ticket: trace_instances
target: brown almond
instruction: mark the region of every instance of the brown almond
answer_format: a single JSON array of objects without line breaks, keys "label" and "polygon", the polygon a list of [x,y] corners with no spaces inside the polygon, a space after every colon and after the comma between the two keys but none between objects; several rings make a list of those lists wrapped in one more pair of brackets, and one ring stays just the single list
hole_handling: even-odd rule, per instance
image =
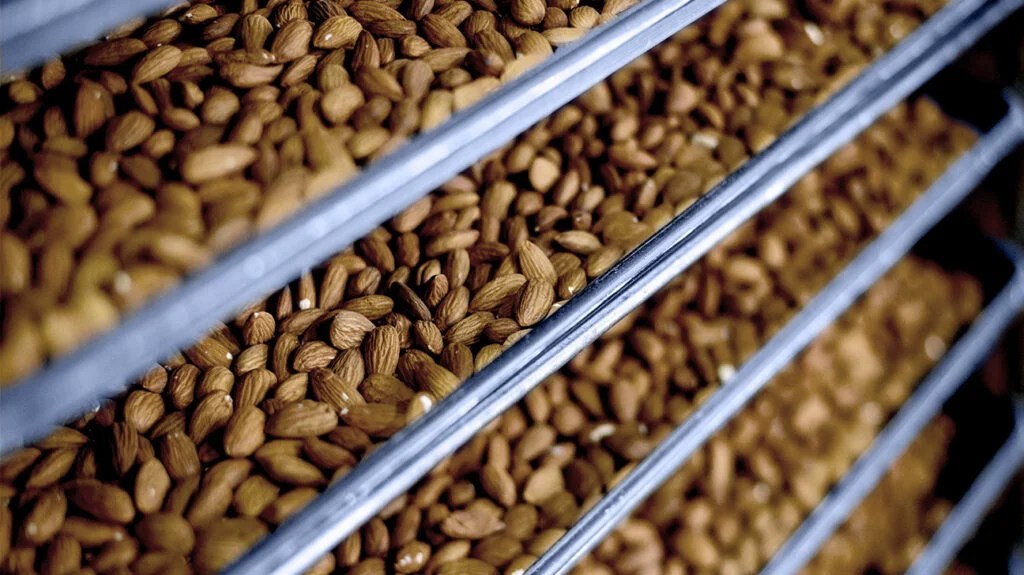
[{"label": "brown almond", "polygon": [[145,54],[133,68],[131,76],[133,82],[137,84],[144,84],[162,77],[177,67],[182,58],[182,50],[170,44],[157,47]]},{"label": "brown almond", "polygon": [[36,546],[50,540],[61,528],[64,524],[67,510],[67,500],[63,491],[59,489],[50,489],[39,495],[32,509],[22,521],[22,538],[28,543]]},{"label": "brown almond", "polygon": [[242,329],[243,338],[248,345],[254,345],[268,342],[272,339],[276,331],[276,322],[273,316],[267,312],[259,311],[253,313],[246,321]]},{"label": "brown almond", "polygon": [[293,361],[293,368],[299,372],[307,372],[319,367],[325,367],[331,363],[338,354],[338,350],[323,342],[319,341],[312,341],[300,345],[296,351]]},{"label": "brown almond", "polygon": [[228,422],[224,434],[224,445],[225,453],[232,457],[247,457],[256,451],[265,442],[264,431],[266,423],[266,417],[264,412],[254,405],[249,405],[239,408]]},{"label": "brown almond", "polygon": [[210,574],[218,572],[232,562],[268,533],[266,526],[258,520],[249,518],[224,518],[216,521],[207,526],[198,533],[192,559],[194,567],[201,573]]},{"label": "brown almond", "polygon": [[517,258],[521,271],[528,279],[535,280],[543,280],[553,285],[558,281],[558,275],[550,260],[543,250],[533,243],[528,241],[522,243],[519,247],[517,253]]},{"label": "brown almond", "polygon": [[195,444],[200,444],[211,433],[225,426],[233,413],[233,401],[230,395],[224,391],[215,391],[202,398],[196,406],[189,424],[189,435]]},{"label": "brown almond", "polygon": [[392,20],[402,20],[405,18],[397,11],[385,4],[374,0],[357,0],[349,5],[347,9],[350,14],[356,19],[361,22],[366,23],[378,22]]},{"label": "brown almond", "polygon": [[220,76],[237,88],[254,88],[271,83],[280,75],[283,69],[283,65],[264,65],[242,62],[230,62],[221,66],[219,70]]},{"label": "brown almond", "polygon": [[309,373],[310,386],[315,397],[338,411],[357,403],[366,403],[356,386],[350,384],[337,374],[329,369],[321,368],[316,368]]},{"label": "brown almond", "polygon": [[432,44],[441,48],[464,48],[468,45],[465,37],[455,24],[442,16],[435,14],[427,14],[420,22],[424,37]]},{"label": "brown almond", "polygon": [[383,97],[394,102],[399,102],[404,96],[402,86],[394,76],[381,68],[365,67],[358,70],[355,76],[355,82],[363,91],[370,98],[377,96]]},{"label": "brown almond", "polygon": [[57,482],[69,472],[75,461],[79,449],[71,448],[54,449],[44,456],[35,464],[26,481],[26,488],[39,488],[48,486]]},{"label": "brown almond", "polygon": [[39,185],[56,199],[69,204],[85,204],[93,194],[93,187],[80,176],[73,166],[51,161],[49,156],[44,155],[37,158],[34,170],[34,176]]},{"label": "brown almond", "polygon": [[168,474],[173,478],[179,480],[196,475],[200,472],[200,463],[196,446],[188,436],[178,430],[167,434],[161,442],[160,459],[165,464]]},{"label": "brown almond", "polygon": [[138,542],[132,539],[117,541],[109,543],[102,548],[94,557],[89,565],[98,572],[112,572],[119,569],[127,569],[132,562],[138,557],[139,551],[139,546]]},{"label": "brown almond", "polygon": [[109,67],[121,65],[137,55],[145,52],[148,48],[144,42],[136,38],[119,38],[100,43],[87,49],[84,56],[84,63],[90,66]]},{"label": "brown almond", "polygon": [[415,376],[417,383],[423,391],[428,391],[435,399],[439,400],[451,394],[461,383],[460,378],[444,367],[435,363],[431,360],[423,362],[416,367]]},{"label": "brown almond", "polygon": [[482,539],[503,529],[505,525],[497,515],[468,509],[452,512],[441,524],[440,529],[447,536],[458,539]]},{"label": "brown almond", "polygon": [[469,248],[475,244],[479,238],[479,231],[475,230],[460,230],[440,234],[425,246],[425,252],[428,257],[436,257],[456,250]]},{"label": "brown almond", "polygon": [[265,398],[271,387],[277,383],[277,377],[271,372],[265,369],[257,368],[245,373],[234,391],[235,396],[234,403],[236,409],[242,409],[243,407],[255,405],[259,403]]},{"label": "brown almond", "polygon": [[399,410],[394,404],[374,403],[361,404],[353,405],[342,412],[342,419],[349,425],[371,436],[382,437],[388,437],[397,431],[405,425],[404,411]]},{"label": "brown almond", "polygon": [[312,0],[307,7],[310,20],[314,22],[323,23],[333,17],[344,14],[344,10],[341,4],[336,0]]},{"label": "brown almond", "polygon": [[123,152],[140,145],[154,133],[155,123],[151,117],[133,109],[122,116],[117,117],[110,122],[108,126],[106,140],[107,148],[114,152]]},{"label": "brown almond", "polygon": [[153,513],[161,508],[171,485],[171,479],[161,461],[153,457],[141,465],[135,479],[134,495],[135,503],[139,511],[143,513]]},{"label": "brown almond", "polygon": [[69,487],[69,498],[76,506],[97,519],[120,524],[127,524],[135,517],[135,508],[130,495],[118,487],[95,480],[89,479],[77,481]]},{"label": "brown almond", "polygon": [[587,31],[586,29],[570,27],[561,27],[551,28],[544,30],[543,35],[553,46],[558,47],[571,43],[581,38]]},{"label": "brown almond", "polygon": [[339,124],[348,120],[354,112],[360,108],[365,102],[365,97],[362,91],[354,84],[344,84],[326,93],[321,100],[320,105],[325,119],[334,124]]},{"label": "brown almond", "polygon": [[320,494],[316,489],[308,487],[300,487],[292,490],[271,502],[262,512],[261,517],[268,522],[275,525],[282,523],[292,515],[300,510],[316,498]]},{"label": "brown almond", "polygon": [[257,13],[251,13],[244,16],[241,21],[240,28],[240,36],[244,48],[250,52],[255,52],[263,48],[267,40],[273,31],[273,24],[264,16]]},{"label": "brown almond", "polygon": [[331,321],[330,338],[333,346],[341,350],[352,349],[360,346],[367,333],[371,332],[375,327],[373,323],[363,315],[355,311],[339,310]]},{"label": "brown almond", "polygon": [[515,482],[511,475],[505,470],[491,464],[484,466],[481,472],[481,484],[485,492],[490,497],[495,501],[505,507],[510,508],[516,503],[517,495],[517,490]]},{"label": "brown almond", "polygon": [[354,18],[342,15],[338,15],[325,20],[317,29],[313,39],[313,45],[318,48],[325,49],[352,48],[362,29],[362,25]]},{"label": "brown almond", "polygon": [[546,317],[554,302],[555,296],[554,287],[546,280],[528,280],[519,293],[515,311],[516,322],[525,327],[534,325]]},{"label": "brown almond", "polygon": [[488,282],[477,291],[470,302],[470,310],[475,312],[480,311],[493,311],[514,298],[527,282],[526,276],[519,274],[508,274],[494,279]]},{"label": "brown almond", "polygon": [[421,320],[414,323],[413,327],[414,335],[417,345],[421,348],[433,354],[440,354],[443,349],[444,343],[443,334],[434,322]]},{"label": "brown almond", "polygon": [[266,433],[275,437],[292,438],[300,438],[318,436],[332,431],[338,425],[338,418],[335,412],[328,404],[311,401],[304,401],[287,405],[268,419],[266,426]]},{"label": "brown almond", "polygon": [[199,184],[236,173],[244,169],[257,160],[257,153],[254,149],[248,146],[236,144],[222,144],[207,147],[190,153],[185,157],[182,166],[182,176],[191,183]]},{"label": "brown almond", "polygon": [[278,453],[259,458],[260,464],[269,476],[279,483],[300,486],[317,486],[326,482],[322,472],[314,465],[299,457],[283,453]]},{"label": "brown almond", "polygon": [[310,43],[313,33],[313,27],[310,22],[303,20],[294,20],[289,22],[277,32],[271,46],[271,50],[274,54],[278,62],[286,63],[304,56],[308,53]]},{"label": "brown almond", "polygon": [[146,548],[172,552],[187,556],[192,550],[195,543],[195,534],[192,527],[184,517],[170,513],[153,513],[143,518],[135,527],[135,532],[139,539]]},{"label": "brown almond", "polygon": [[113,456],[115,468],[120,475],[126,475],[136,463],[139,443],[139,434],[133,425],[122,422],[116,422],[112,428],[113,442]]},{"label": "brown almond", "polygon": [[344,448],[316,438],[306,438],[303,444],[303,452],[313,463],[322,469],[327,470],[333,470],[343,466],[353,466],[358,462],[353,454]]},{"label": "brown almond", "polygon": [[557,243],[573,253],[587,255],[595,252],[602,247],[600,239],[588,232],[580,230],[572,230],[557,234],[554,239]]},{"label": "brown almond", "polygon": [[519,23],[528,26],[535,26],[541,23],[544,19],[547,12],[547,6],[544,0],[512,0],[509,5],[512,17]]},{"label": "brown almond", "polygon": [[253,475],[245,480],[235,491],[233,502],[234,509],[241,515],[251,517],[259,516],[267,506],[277,499],[280,488],[261,475]]},{"label": "brown almond", "polygon": [[552,465],[544,465],[529,475],[522,490],[522,499],[528,503],[537,505],[543,502],[555,494],[564,490],[564,482],[561,469]]},{"label": "brown almond", "polygon": [[397,367],[400,351],[400,342],[398,332],[393,326],[387,325],[376,328],[368,334],[363,345],[364,359],[367,372],[371,374],[379,373],[389,375],[394,373]]}]

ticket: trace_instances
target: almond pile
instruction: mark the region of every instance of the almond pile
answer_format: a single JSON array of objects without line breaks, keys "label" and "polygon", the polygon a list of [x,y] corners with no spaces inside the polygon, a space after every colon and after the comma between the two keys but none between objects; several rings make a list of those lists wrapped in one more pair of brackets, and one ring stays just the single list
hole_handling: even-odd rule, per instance
[{"label": "almond pile", "polygon": [[872,492],[852,513],[847,521],[823,546],[813,561],[804,569],[804,573],[821,575],[870,573],[889,574],[905,573],[949,513],[952,504],[936,495],[936,482],[946,461],[947,452],[954,429],[954,421],[945,416],[941,416],[929,425],[894,465]]},{"label": "almond pile", "polygon": [[[137,308],[242,239],[269,227],[415,133],[435,125],[561,45],[632,4],[634,0],[409,0],[228,0],[182,4],[157,19],[134,25],[66,60],[56,60],[0,88],[0,224],[0,310],[0,383],[13,381],[116,324],[124,311]],[[344,264],[354,294],[372,294],[394,274],[412,273],[421,255],[472,275],[465,284],[479,287],[504,270],[499,264],[528,239],[551,255],[554,269],[535,270],[491,291],[496,298],[540,277],[552,285],[529,288],[546,303],[551,288],[563,300],[776,136],[823,95],[840,86],[940,6],[935,0],[854,2],[735,0],[684,32],[418,204],[391,225],[361,242],[366,264]],[[461,293],[462,278],[450,276],[436,294]],[[335,283],[326,301],[338,305],[343,294]],[[537,309],[516,321],[528,324],[544,315]],[[330,307],[300,296],[298,302],[312,308]],[[439,276],[432,264],[417,279]]]},{"label": "almond pile", "polygon": [[[372,235],[145,376],[123,396],[0,463],[0,544],[5,568],[18,572],[60,561],[105,572],[212,572],[222,567],[348,471],[376,445],[435,404],[593,276],[594,254],[609,250],[606,237],[577,230],[543,232],[510,248],[498,241],[432,252],[464,232],[450,228],[414,251],[416,234]],[[346,566],[356,573],[439,571],[464,574],[523,564],[539,553],[619,476],[708,396],[865,243],[911,201],[972,139],[970,132],[949,122],[931,103],[921,100],[900,106],[798,184],[790,193],[723,243],[654,300],[617,327],[522,402],[321,563],[317,573]],[[431,229],[478,212],[455,201],[469,193],[454,188],[398,217],[391,225],[404,230],[406,218],[416,218],[419,229]],[[610,195],[595,219],[613,222],[618,202]],[[916,160],[891,164],[895,155]]]},{"label": "almond pile", "polygon": [[[911,257],[900,263],[752,402],[730,425],[689,461],[622,525],[576,568],[574,573],[592,575],[629,575],[736,574],[757,573],[867,447],[964,325],[979,312],[982,300],[980,285],[971,277],[947,272],[930,263]],[[892,477],[902,498],[929,493],[949,437],[949,428],[932,427],[920,458],[897,468]],[[860,573],[872,564],[872,554],[830,556],[819,573]],[[876,533],[858,543],[857,550],[877,552],[898,545],[898,540],[871,547],[878,539],[917,527],[897,521],[891,529],[871,527]],[[843,545],[842,541],[833,544],[833,552]]]}]

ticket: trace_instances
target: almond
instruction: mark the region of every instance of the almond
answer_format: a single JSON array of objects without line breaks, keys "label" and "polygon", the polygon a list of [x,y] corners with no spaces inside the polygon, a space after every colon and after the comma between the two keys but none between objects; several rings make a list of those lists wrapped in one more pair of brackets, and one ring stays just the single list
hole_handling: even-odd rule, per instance
[{"label": "almond", "polygon": [[200,463],[196,446],[188,436],[178,430],[165,435],[161,443],[160,458],[165,465],[168,473],[172,478],[179,480],[198,474],[200,470]]},{"label": "almond", "polygon": [[175,46],[167,44],[156,48],[145,54],[133,68],[131,76],[133,82],[137,84],[143,84],[151,82],[166,75],[177,67],[182,58],[182,51]]},{"label": "almond", "polygon": [[553,286],[544,279],[527,281],[519,291],[515,314],[517,322],[522,326],[532,326],[547,316],[554,302],[555,294]]},{"label": "almond", "polygon": [[304,401],[287,405],[268,419],[266,426],[266,432],[274,437],[296,438],[312,437],[322,435],[334,429],[338,423],[338,418],[335,412],[328,404],[311,401]]},{"label": "almond", "polygon": [[377,373],[388,374],[393,374],[397,367],[400,350],[400,344],[398,332],[394,327],[387,325],[376,328],[368,334],[363,346],[365,365],[368,373],[373,374]]},{"label": "almond", "polygon": [[227,423],[224,434],[224,445],[225,453],[232,457],[247,457],[256,451],[264,442],[264,428],[266,424],[266,417],[263,411],[254,405],[249,405],[239,408]]},{"label": "almond", "polygon": [[335,15],[324,21],[317,29],[313,41],[313,45],[318,48],[325,49],[352,48],[363,27],[355,18],[342,15]]},{"label": "almond", "polygon": [[192,551],[195,543],[195,534],[189,522],[179,515],[168,513],[153,513],[143,518],[135,527],[135,532],[139,539],[147,548],[171,552],[186,555]]},{"label": "almond", "polygon": [[335,410],[340,411],[351,405],[365,402],[357,388],[347,382],[340,376],[331,370],[322,368],[316,368],[310,372],[310,385],[313,393],[316,398],[330,406]]},{"label": "almond", "polygon": [[90,479],[78,480],[69,487],[69,497],[76,506],[99,520],[122,524],[128,523],[135,517],[135,508],[130,495],[118,487],[95,480]]},{"label": "almond", "polygon": [[514,298],[527,282],[526,276],[519,274],[508,274],[491,280],[478,290],[470,302],[470,311],[492,311]]},{"label": "almond", "polygon": [[467,45],[467,40],[460,30],[452,23],[447,19],[442,16],[435,14],[429,14],[420,21],[420,23],[424,37],[434,45],[441,48],[465,48]]},{"label": "almond", "polygon": [[164,466],[159,459],[152,458],[141,465],[135,479],[134,498],[138,510],[143,513],[152,513],[160,509],[171,486],[171,480]]},{"label": "almond", "polygon": [[333,346],[341,350],[352,349],[360,346],[367,333],[371,332],[375,327],[373,323],[363,315],[355,311],[339,310],[331,321],[330,338]]},{"label": "almond", "polygon": [[199,184],[236,173],[244,169],[257,160],[257,153],[252,147],[236,144],[221,144],[207,147],[190,153],[185,157],[182,166],[182,174],[188,182]]},{"label": "almond", "polygon": [[546,14],[547,6],[543,0],[511,0],[510,5],[511,17],[521,24],[528,26],[534,26],[539,24],[543,21]]},{"label": "almond", "polygon": [[210,574],[218,572],[231,563],[268,533],[266,526],[258,520],[249,518],[225,518],[216,521],[202,529],[197,535],[195,549],[192,555],[193,564],[200,573]]},{"label": "almond", "polygon": [[189,424],[189,435],[195,444],[200,444],[211,433],[225,426],[233,413],[233,401],[226,391],[215,391],[205,396],[196,406]]},{"label": "almond", "polygon": [[63,491],[59,489],[49,489],[38,496],[32,509],[27,516],[23,519],[21,536],[31,545],[39,545],[51,539],[61,528],[64,524],[67,511],[67,500]]},{"label": "almond", "polygon": [[142,41],[135,38],[121,38],[111,40],[98,44],[87,49],[84,56],[84,62],[91,66],[109,67],[121,65],[137,55],[146,51],[148,46]]},{"label": "almond", "polygon": [[106,141],[107,148],[114,152],[124,152],[140,145],[154,133],[155,123],[152,118],[133,109],[127,113],[112,120],[108,125]]}]

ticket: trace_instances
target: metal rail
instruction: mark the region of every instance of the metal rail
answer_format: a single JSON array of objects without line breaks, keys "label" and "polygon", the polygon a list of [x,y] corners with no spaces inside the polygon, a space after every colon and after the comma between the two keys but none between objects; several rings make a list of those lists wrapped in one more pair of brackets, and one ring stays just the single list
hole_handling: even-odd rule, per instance
[{"label": "metal rail", "polygon": [[[1024,1],[1008,0],[984,3],[981,8],[966,15],[957,10],[966,4],[955,4],[940,12],[843,90],[811,113],[773,144],[609,270],[518,343],[459,388],[437,408],[420,418],[370,455],[348,475],[328,488],[317,500],[289,520],[230,568],[229,573],[294,573],[310,565],[416,481],[583,348],[706,253],[712,247],[791,186],[796,181],[937,72]],[[961,197],[1021,138],[1024,114],[1016,104],[1010,117],[982,140],[988,144],[975,149],[941,180]],[[957,202],[945,206],[933,191],[933,205],[918,204],[911,210],[920,221],[905,228],[922,232]],[[717,417],[727,418],[740,407],[726,401]],[[699,433],[710,419],[699,413],[691,423]],[[862,278],[842,276],[848,285],[862,285]],[[777,343],[773,351],[786,346]]]},{"label": "metal rail", "polygon": [[101,37],[127,21],[157,13],[173,4],[175,0],[133,0],[129,2],[122,0],[2,0],[0,4],[0,69],[5,74],[19,71],[32,67],[69,50],[89,43]]},{"label": "metal rail", "polygon": [[[762,575],[795,574],[810,561],[835,531],[872,491],[927,424],[940,412],[944,403],[981,363],[1009,325],[1024,308],[1024,257],[1017,249],[1009,248],[1005,252],[1013,260],[1016,270],[1010,281],[978,317],[971,327],[923,381],[911,397],[874,441],[871,446],[819,504],[761,571]],[[922,573],[939,573],[942,569],[924,569]]]},{"label": "metal rail", "polygon": [[[731,419],[779,372],[805,347],[850,306],[906,253],[929,230],[961,201],[1024,136],[1024,110],[1017,103],[1007,116],[958,161],[921,197],[870,244],[781,330],[739,370],[726,386],[716,393],[668,436],[629,475],[613,488],[534,564],[526,575],[550,575],[566,573],[605,537]],[[1024,296],[1017,285],[1013,295],[1016,306]]]},{"label": "metal rail", "polygon": [[[1019,399],[1015,404],[1016,426],[1014,432],[974,482],[967,493],[953,509],[926,547],[907,571],[908,575],[927,575],[942,573],[966,542],[971,538],[986,515],[1017,473],[1024,469],[1024,404]],[[1020,564],[1011,567],[1019,570]]]},{"label": "metal rail", "polygon": [[[44,435],[53,426],[92,408],[99,399],[121,392],[128,380],[201,337],[215,322],[276,289],[360,239],[376,227],[487,154],[495,150],[601,80],[725,1],[721,0],[644,0],[555,54],[530,71],[436,129],[413,139],[410,143],[365,169],[362,174],[275,228],[230,251],[208,267],[122,321],[117,327],[6,389],[0,391],[0,453]],[[961,22],[984,0],[961,0],[946,20]],[[23,0],[40,6],[44,0]],[[44,399],[61,396],[59,403]]]}]

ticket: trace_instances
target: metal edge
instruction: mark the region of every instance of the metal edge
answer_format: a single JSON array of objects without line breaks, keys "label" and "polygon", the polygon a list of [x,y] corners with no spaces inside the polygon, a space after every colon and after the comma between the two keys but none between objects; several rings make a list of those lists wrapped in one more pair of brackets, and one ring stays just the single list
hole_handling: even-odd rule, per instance
[{"label": "metal edge", "polygon": [[929,575],[942,572],[976,531],[987,513],[1001,494],[1005,491],[1009,483],[1024,467],[1024,401],[1018,397],[1015,403],[1016,425],[1013,434],[992,459],[965,494],[953,509],[908,570],[908,575]]},{"label": "metal edge", "polygon": [[944,403],[977,368],[1024,306],[1024,259],[1019,252],[1004,251],[1015,266],[1015,272],[1006,285],[982,312],[967,331],[925,378],[910,398],[874,440],[869,447],[761,570],[762,575],[794,574],[807,564],[854,510],[874,489],[922,430],[941,410]]},{"label": "metal edge", "polygon": [[1024,575],[1024,541],[1021,541],[1014,549],[1011,554],[1008,561],[1008,575]]},{"label": "metal edge", "polygon": [[[404,429],[308,506],[228,569],[230,573],[297,571],[308,565],[411,486],[441,460],[471,438],[473,434],[521,398],[543,379],[690,265],[727,234],[782,193],[806,173],[912,91],[1021,2],[994,3],[974,23],[959,28],[953,38],[934,37],[924,49],[913,43],[913,51],[928,63],[896,75],[866,73],[829,102],[849,100],[866,105],[841,115],[828,104],[815,110],[787,134],[799,133],[804,146],[794,146],[794,140],[784,135],[773,149],[786,148],[788,159],[761,155],[697,203],[714,211],[708,219],[686,212],[625,258],[525,338],[460,387],[438,407]],[[957,178],[974,173],[982,166],[990,165],[1017,141],[1012,124],[1020,124],[1022,115],[1019,111],[998,126],[1000,146],[986,153],[977,152],[946,177]],[[554,329],[562,323],[566,329]]]},{"label": "metal edge", "polygon": [[[1009,115],[979,141],[971,151],[949,168],[937,182],[869,245],[781,330],[741,368],[729,382],[669,435],[624,479],[611,490],[527,571],[527,575],[551,575],[565,573],[608,534],[744,407],[757,393],[803,349],[907,253],[920,238],[960,202],[1020,140],[1017,116]],[[1022,297],[1018,289],[1011,291],[1019,301]]]},{"label": "metal edge", "polygon": [[[208,267],[185,279],[182,284],[128,316],[116,327],[12,385],[0,390],[0,426],[7,428],[0,436],[0,454],[20,443],[40,438],[54,425],[94,407],[99,399],[122,391],[128,380],[201,337],[216,321],[279,288],[351,244],[482,157],[505,144],[533,124],[680,29],[690,24],[726,0],[644,0],[574,43],[561,48],[530,71],[437,128],[419,136],[400,149],[367,167],[360,175],[276,227],[231,250]],[[982,0],[961,0],[943,19],[951,25],[965,20]],[[59,402],[42,400],[56,395],[64,399]]]},{"label": "metal edge", "polygon": [[0,55],[0,73],[5,74],[20,72],[69,50],[92,42],[113,30],[119,25],[132,19],[158,13],[174,4],[174,0],[134,0],[130,2],[114,0],[22,0],[0,3]]}]

